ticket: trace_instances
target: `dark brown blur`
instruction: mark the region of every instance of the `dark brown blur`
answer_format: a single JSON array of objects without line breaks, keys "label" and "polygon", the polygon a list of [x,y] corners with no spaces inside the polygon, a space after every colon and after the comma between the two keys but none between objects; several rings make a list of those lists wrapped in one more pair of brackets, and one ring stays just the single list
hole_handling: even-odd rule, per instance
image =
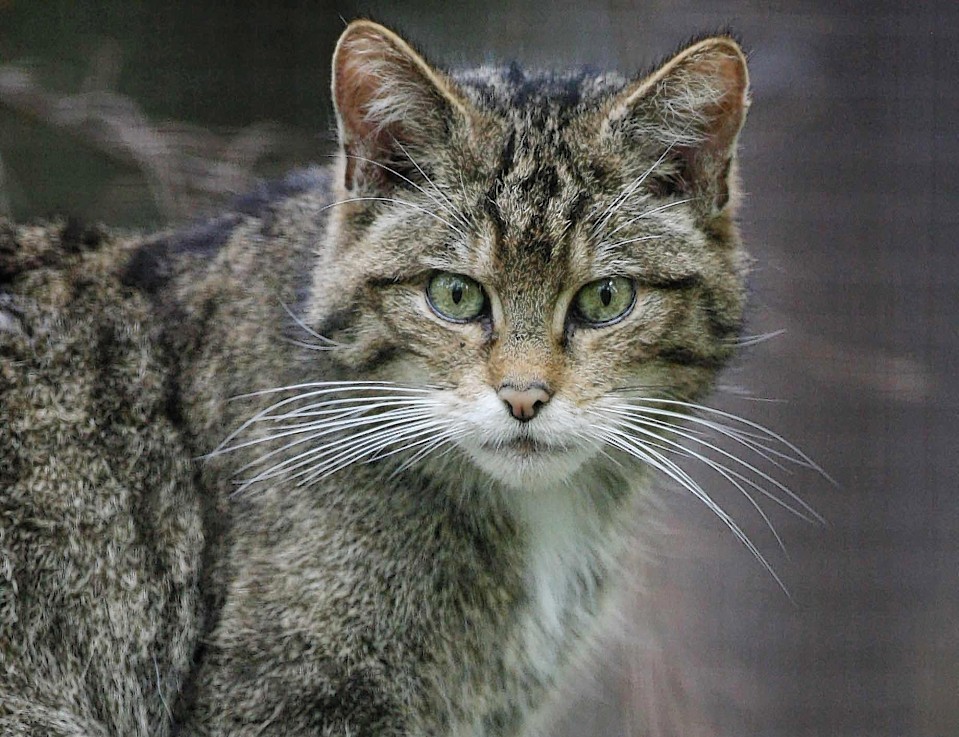
[{"label": "dark brown blur", "polygon": [[498,59],[556,68],[578,63],[631,71],[651,65],[693,35],[731,27],[749,53],[754,98],[741,147],[743,236],[756,261],[749,334],[785,333],[748,349],[725,377],[716,405],[759,422],[798,444],[838,481],[837,488],[813,471],[777,475],[828,520],[823,528],[800,521],[767,499],[758,498],[785,543],[785,555],[757,512],[727,484],[716,485],[714,498],[735,515],[781,577],[793,601],[721,524],[694,500],[667,490],[669,531],[656,531],[660,560],[650,598],[669,635],[650,646],[637,626],[597,658],[598,676],[584,675],[556,735],[602,737],[639,734],[648,721],[657,734],[751,737],[849,736],[928,737],[959,735],[959,391],[959,255],[954,230],[959,224],[959,4],[952,2],[697,2],[670,0],[547,3],[537,0],[507,3],[269,2],[193,4],[4,0],[0,2],[0,212],[22,220],[56,213],[144,228],[193,214],[264,176],[328,156],[332,146],[328,59],[345,20],[365,15],[396,27],[439,63],[459,65]]}]

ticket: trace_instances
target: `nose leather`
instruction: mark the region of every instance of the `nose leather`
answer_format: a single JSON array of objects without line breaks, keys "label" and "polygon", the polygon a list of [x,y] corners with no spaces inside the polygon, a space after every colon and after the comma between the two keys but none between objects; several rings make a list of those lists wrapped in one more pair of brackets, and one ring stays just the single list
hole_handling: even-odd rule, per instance
[{"label": "nose leather", "polygon": [[550,399],[551,395],[544,387],[535,385],[520,389],[510,385],[505,385],[498,390],[498,395],[504,402],[513,417],[521,422],[525,422],[534,418],[538,412]]}]

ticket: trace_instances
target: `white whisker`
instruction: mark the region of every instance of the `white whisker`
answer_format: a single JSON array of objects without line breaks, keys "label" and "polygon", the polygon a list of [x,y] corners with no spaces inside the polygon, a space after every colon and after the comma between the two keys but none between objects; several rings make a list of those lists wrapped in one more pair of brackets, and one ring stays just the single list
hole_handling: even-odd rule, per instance
[{"label": "white whisker", "polygon": [[592,229],[591,231],[594,235],[607,225],[610,219],[616,212],[646,180],[651,174],[666,158],[672,149],[674,144],[670,144],[655,162],[642,174],[631,183],[618,195],[607,209],[601,214],[600,219]]},{"label": "white whisker", "polygon": [[630,219],[622,223],[612,230],[608,235],[611,237],[624,228],[629,226],[642,219],[644,219],[656,213],[691,202],[695,198],[686,198],[681,200],[673,201],[645,211],[641,214]]},{"label": "white whisker", "polygon": [[810,522],[813,520],[761,487],[754,481],[714,460],[681,445],[673,442],[674,449],[664,446],[657,446],[666,451],[692,458],[701,462],[719,474],[738,490],[758,514],[775,539],[781,551],[789,558],[788,552],[782,539],[765,510],[741,484],[746,483],[774,502],[803,519]]},{"label": "white whisker", "polygon": [[[626,422],[619,425],[639,432],[648,437],[653,438],[656,442],[643,441],[644,445],[651,445],[665,451],[689,457],[702,463],[723,477],[739,491],[760,516],[776,540],[780,548],[786,553],[785,545],[767,514],[740,482],[747,484],[775,503],[799,517],[811,523],[814,519],[785,502],[751,479],[724,465],[675,441],[632,422]],[[678,434],[681,437],[690,437],[676,428],[662,423],[656,423],[654,427]],[[714,450],[721,450],[710,444],[703,444]],[[697,437],[692,439],[701,442]]]},{"label": "white whisker", "polygon": [[401,411],[395,410],[368,416],[353,416],[339,420],[331,421],[327,420],[308,423],[289,429],[278,428],[281,432],[275,432],[266,436],[249,440],[223,449],[222,453],[230,452],[253,446],[275,441],[285,437],[306,433],[314,432],[307,437],[299,439],[267,453],[241,468],[240,472],[254,465],[260,464],[263,460],[302,443],[346,430],[369,426],[387,421],[422,416],[422,412],[418,410],[407,410]]},{"label": "white whisker", "polygon": [[229,446],[233,439],[276,409],[310,398],[345,392],[368,392],[387,391],[425,395],[432,393],[437,388],[428,386],[418,387],[411,387],[383,381],[330,381],[328,382],[311,382],[268,389],[230,397],[232,401],[303,389],[311,389],[311,391],[301,393],[281,400],[253,415],[225,438],[218,447],[204,457],[208,458],[218,455],[221,450]]},{"label": "white whisker", "polygon": [[285,399],[283,403],[296,401],[303,396],[317,396],[339,392],[354,391],[372,391],[384,389],[388,389],[393,391],[420,394],[428,394],[438,388],[424,385],[419,387],[406,386],[384,381],[327,381],[325,382],[311,382],[285,386],[251,392],[232,396],[231,400],[246,399],[289,391],[304,389],[315,390],[308,394],[299,395]]},{"label": "white whisker", "polygon": [[336,349],[337,345],[319,345],[299,340],[287,339],[287,342],[295,346],[309,350],[316,351],[328,351]]},{"label": "white whisker", "polygon": [[407,407],[430,407],[436,405],[435,401],[427,398],[407,398],[386,396],[372,398],[358,397],[314,403],[280,414],[263,415],[257,418],[257,422],[281,422],[313,417],[347,416],[384,408]]},{"label": "white whisker", "polygon": [[[638,416],[650,421],[649,416],[665,417],[678,419],[682,422],[687,422],[704,427],[723,436],[731,439],[752,451],[774,466],[788,473],[787,469],[775,460],[775,456],[798,465],[806,466],[802,460],[785,454],[758,441],[755,436],[719,423],[710,421],[696,416],[649,407],[637,407],[633,405],[614,405],[608,409],[612,413],[633,418]],[[670,429],[678,426],[674,423],[660,421],[663,427]]]},{"label": "white whisker", "polygon": [[698,460],[718,473],[737,489],[748,501],[764,522],[785,555],[789,557],[782,539],[764,510],[733,476],[751,485],[766,496],[801,517],[808,520],[809,519],[744,476],[701,454],[694,452],[678,443],[654,434],[649,435],[669,445],[664,445],[657,442],[643,441],[643,445],[656,448],[663,451]]},{"label": "white whisker", "polygon": [[[330,339],[318,333],[304,323],[300,317],[294,313],[291,309],[285,302],[281,302],[280,304],[294,322],[299,327],[312,337],[320,341],[329,348],[336,347],[338,344]],[[308,347],[320,348],[312,344],[304,344]]]},{"label": "white whisker", "polygon": [[[471,223],[461,211],[457,209],[452,201],[441,187],[437,186],[406,148],[398,140],[396,142],[400,149],[421,175],[432,188],[432,190],[444,200],[446,204],[446,211],[455,217],[462,225],[468,229],[471,227]],[[462,169],[459,170],[462,183]],[[430,195],[424,191],[424,194]]]},{"label": "white whisker", "polygon": [[[734,414],[703,405],[685,401],[656,398],[630,396],[631,400],[651,403],[678,406],[700,412],[716,415],[751,428],[764,436],[780,443],[795,455],[792,462],[815,471],[824,477],[834,485],[838,486],[834,479],[799,448],[768,428],[760,424]],[[732,431],[728,426],[717,425],[714,429],[718,431],[722,428]],[[708,421],[691,416],[694,421],[699,421],[701,424]],[[677,413],[677,415],[686,418],[689,416]],[[784,460],[789,460],[789,456],[783,456]],[[737,429],[736,433],[743,433]]]},{"label": "white whisker", "polygon": [[735,346],[740,347],[751,347],[779,337],[786,333],[786,329],[780,329],[769,333],[744,336],[739,336],[736,340],[732,341]]},{"label": "white whisker", "polygon": [[[300,485],[308,484],[357,462],[368,462],[407,452],[411,456],[400,461],[408,465],[418,462],[460,433],[450,427],[449,420],[435,413],[442,405],[434,395],[439,388],[425,385],[412,386],[386,381],[364,381],[307,382],[248,393],[243,398],[256,399],[277,394],[290,393],[256,412],[231,433],[207,458],[267,446],[265,450],[239,467],[234,473],[237,477],[249,472],[249,477],[237,481],[238,487],[231,496],[241,494],[255,485],[279,479]],[[256,437],[241,437],[258,430]]]},{"label": "white whisker", "polygon": [[[673,445],[718,471],[722,469],[748,484],[774,502],[809,523],[823,523],[822,518],[812,510],[793,492],[780,482],[764,473],[742,459],[717,446],[682,431],[673,424],[638,419],[639,423],[655,429],[659,429],[696,442],[711,450],[729,458],[746,468],[785,493],[806,511],[802,511],[781,499],[755,481],[716,461],[700,454],[685,446],[655,433],[650,433]],[[625,423],[629,427],[640,428],[632,423]]]},{"label": "white whisker", "polygon": [[777,463],[774,457],[779,457],[802,466],[808,466],[803,460],[789,456],[747,437],[740,436],[737,431],[724,425],[693,416],[650,407],[638,407],[630,405],[617,405],[607,411],[643,423],[650,427],[655,427],[686,438],[730,459],[774,486],[785,494],[806,512],[802,512],[757,485],[755,487],[767,496],[804,519],[824,524],[824,519],[809,505],[780,481],[736,455],[697,436],[687,434],[675,424],[651,419],[647,415],[663,416],[696,423],[706,427],[741,444],[777,468],[785,470],[781,464]]},{"label": "white whisker", "polygon": [[[290,472],[313,463],[316,459],[341,452],[346,452],[371,440],[375,441],[390,430],[398,429],[402,432],[422,425],[422,423],[409,425],[410,416],[388,418],[385,422],[369,423],[374,425],[345,436],[333,442],[320,445],[273,465],[248,481],[252,483],[281,475],[294,479],[297,474],[289,475]],[[245,466],[244,470],[252,466],[259,465],[264,459],[273,455],[272,451]],[[316,437],[327,436],[336,432],[336,428],[319,433]],[[388,440],[399,438],[401,434],[389,436]]]},{"label": "white whisker", "polygon": [[[433,420],[404,426],[400,431],[383,438],[368,438],[367,442],[349,445],[336,455],[324,460],[322,464],[317,464],[304,475],[298,485],[304,485],[337,472],[358,461],[387,457],[431,441],[435,436],[434,431],[444,425]],[[392,451],[382,454],[380,452],[397,445],[402,446]]]},{"label": "white whisker", "polygon": [[394,478],[425,458],[437,448],[447,443],[462,433],[449,431],[436,437],[422,449],[410,457],[394,470],[390,477]]},{"label": "white whisker", "polygon": [[349,158],[371,164],[390,173],[406,182],[431,200],[443,211],[452,217],[463,226],[468,228],[469,224],[464,220],[462,214],[457,211],[450,200],[432,181],[401,145],[397,142],[403,152],[425,180],[433,187],[433,191],[442,196],[445,202],[440,200],[435,195],[394,168],[380,162],[364,157],[356,155],[348,155]]},{"label": "white whisker", "polygon": [[757,560],[776,582],[786,595],[791,599],[788,590],[778,575],[756,546],[737,523],[711,498],[699,484],[676,464],[648,445],[620,430],[613,428],[594,426],[604,441],[658,470],[681,485],[707,506],[726,526]]},{"label": "white whisker", "polygon": [[609,244],[605,243],[601,243],[598,248],[605,252],[633,243],[642,242],[661,239],[666,236],[660,235],[653,234],[622,240]]}]

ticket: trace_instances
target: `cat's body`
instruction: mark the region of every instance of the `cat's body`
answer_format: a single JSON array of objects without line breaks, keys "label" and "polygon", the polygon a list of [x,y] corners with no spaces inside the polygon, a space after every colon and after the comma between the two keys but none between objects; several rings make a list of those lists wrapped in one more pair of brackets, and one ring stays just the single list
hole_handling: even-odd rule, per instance
[{"label": "cat's body", "polygon": [[[699,399],[732,349],[742,316],[742,255],[728,205],[730,166],[746,103],[746,71],[738,48],[725,37],[700,42],[647,79],[631,83],[614,75],[526,78],[517,69],[463,73],[454,80],[430,68],[398,38],[374,24],[356,23],[343,36],[333,66],[343,154],[335,168],[297,174],[275,192],[247,198],[235,212],[187,232],[145,241],[110,238],[70,250],[50,230],[6,229],[0,242],[0,393],[0,730],[3,734],[501,736],[526,734],[558,678],[593,631],[637,523],[649,464],[668,473],[673,403]],[[630,416],[629,402],[641,402],[651,414]]]}]

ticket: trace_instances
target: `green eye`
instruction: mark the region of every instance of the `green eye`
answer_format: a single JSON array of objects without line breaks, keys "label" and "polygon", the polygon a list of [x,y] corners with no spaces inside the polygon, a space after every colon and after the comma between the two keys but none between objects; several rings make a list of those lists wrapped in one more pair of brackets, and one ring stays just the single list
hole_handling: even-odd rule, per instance
[{"label": "green eye", "polygon": [[442,272],[433,276],[427,286],[427,295],[430,306],[440,317],[453,322],[466,322],[474,319],[483,313],[486,303],[486,296],[480,284],[466,276],[447,272]]},{"label": "green eye", "polygon": [[612,323],[624,317],[631,309],[635,301],[636,294],[634,284],[630,279],[620,276],[613,276],[591,282],[580,289],[574,300],[574,307],[578,316],[584,321],[598,326]]}]

